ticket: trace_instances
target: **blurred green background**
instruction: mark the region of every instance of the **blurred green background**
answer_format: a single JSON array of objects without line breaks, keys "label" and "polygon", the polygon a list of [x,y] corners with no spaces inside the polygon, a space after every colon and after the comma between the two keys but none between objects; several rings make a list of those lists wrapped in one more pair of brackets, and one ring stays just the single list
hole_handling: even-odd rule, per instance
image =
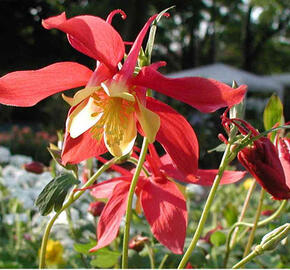
[{"label": "blurred green background", "polygon": [[[157,30],[157,37],[153,55],[153,61],[167,60],[167,66],[161,70],[164,74],[200,66],[220,62],[260,75],[266,75],[290,72],[290,5],[289,0],[184,0],[177,1],[135,0],[104,0],[100,1],[80,0],[0,0],[0,8],[1,12],[0,21],[1,44],[0,57],[0,76],[15,70],[37,69],[58,61],[74,61],[84,64],[93,69],[95,64],[93,60],[73,49],[67,41],[66,35],[59,31],[55,30],[48,31],[41,26],[41,19],[56,15],[65,11],[68,17],[84,14],[90,14],[105,18],[112,10],[120,8],[126,12],[128,18],[124,21],[117,15],[113,21],[113,26],[118,30],[125,41],[133,41],[144,24],[151,15],[175,4],[175,8],[170,11],[171,17],[167,19],[162,19]],[[54,135],[56,130],[63,129],[68,106],[58,94],[43,101],[31,108],[17,108],[0,105],[0,132],[9,132],[16,135],[11,126],[16,125],[22,127],[30,126],[34,132],[42,130]],[[216,138],[217,134],[222,131],[219,118],[221,112],[208,115],[203,115],[190,107],[168,98],[157,96],[173,106],[190,120],[194,127],[199,139],[201,147],[201,167],[215,167],[218,160],[218,153],[211,154],[204,159],[207,150],[216,146],[219,142]],[[36,150],[37,146],[22,148],[16,147],[17,140],[12,136],[8,144],[17,148],[12,151],[31,155],[37,159],[47,162],[48,157],[40,157],[39,152],[44,149]],[[258,129],[262,127],[262,116],[248,109],[247,116]],[[285,94],[285,119],[289,120],[287,91]],[[33,132],[28,140],[24,144],[29,144],[33,137]],[[0,143],[6,145],[2,135]]]}]

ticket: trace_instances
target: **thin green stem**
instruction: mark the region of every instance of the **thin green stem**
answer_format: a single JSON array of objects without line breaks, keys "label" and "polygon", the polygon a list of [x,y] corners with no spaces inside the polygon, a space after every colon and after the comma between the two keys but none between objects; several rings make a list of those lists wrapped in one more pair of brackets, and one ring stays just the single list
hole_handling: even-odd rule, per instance
[{"label": "thin green stem", "polygon": [[[235,228],[232,235],[232,240],[230,237],[227,238],[226,253],[224,260],[224,268],[226,268],[226,267],[230,253],[232,249],[235,244],[238,233],[239,228],[237,227],[235,227]],[[249,204],[250,199],[256,186],[256,181],[253,181],[247,193],[247,195],[243,205],[241,213],[239,217],[238,222],[242,222],[244,218],[245,214]],[[229,242],[230,240],[231,239],[231,242]]]},{"label": "thin green stem", "polygon": [[256,213],[253,225],[253,227],[251,230],[246,247],[244,253],[243,257],[246,257],[249,253],[253,242],[259,219],[261,214],[263,203],[264,198],[265,194],[265,191],[262,187],[260,197],[257,210]]},{"label": "thin green stem", "polygon": [[254,250],[252,253],[251,253],[246,257],[242,259],[242,260],[232,267],[232,269],[236,269],[240,268],[246,264],[248,262],[258,255]]},{"label": "thin green stem", "polygon": [[154,253],[153,252],[152,248],[146,243],[145,242],[145,246],[147,250],[150,261],[150,263],[151,269],[155,269]]},{"label": "thin green stem", "polygon": [[[82,190],[75,193],[74,190],[72,190],[66,201],[63,205],[61,209],[53,215],[47,224],[42,240],[41,248],[40,251],[39,268],[41,269],[45,268],[45,264],[46,250],[47,244],[52,226],[60,214],[66,209],[75,201],[86,191]],[[83,186],[82,189],[91,186],[100,175],[110,167],[117,161],[117,158],[113,158],[102,166]]]},{"label": "thin green stem", "polygon": [[[281,214],[281,213],[285,208],[287,204],[287,200],[283,200],[276,212],[271,215],[271,216],[267,218],[262,221],[258,222],[257,227],[260,227],[265,225],[269,223]],[[233,233],[237,227],[241,227],[243,226],[253,228],[254,224],[245,222],[236,222],[231,228],[228,234],[227,240],[226,243],[226,247],[227,253],[232,247],[230,246],[231,238]],[[242,235],[244,235],[245,232],[247,232],[247,229],[241,234]],[[226,264],[224,266],[226,269]],[[242,240],[243,236],[241,238]]]},{"label": "thin green stem", "polygon": [[162,269],[163,268],[166,261],[169,256],[169,254],[165,254],[158,268],[158,269]]},{"label": "thin green stem", "polygon": [[[131,157],[128,159],[128,163],[129,162],[137,166],[138,162],[138,159]],[[146,175],[146,176],[150,176],[150,174],[148,170],[143,166],[142,165],[142,169]]]},{"label": "thin green stem", "polygon": [[203,230],[206,221],[213,201],[218,187],[223,174],[227,166],[231,161],[232,159],[230,150],[231,144],[228,144],[224,153],[223,156],[222,160],[220,164],[218,173],[215,178],[214,182],[209,194],[205,205],[200,219],[196,230],[192,240],[179,265],[177,269],[182,269],[184,268],[198,241]]},{"label": "thin green stem", "polygon": [[288,223],[287,223],[273,231],[274,235],[269,235],[268,237],[270,238],[263,240],[263,238],[261,244],[256,246],[254,250],[248,255],[232,267],[232,269],[237,269],[243,267],[244,265],[255,257],[262,254],[266,251],[268,251],[274,249],[281,240],[285,238],[289,235],[290,228],[290,224]]},{"label": "thin green stem", "polygon": [[123,239],[123,249],[122,264],[122,268],[124,269],[128,268],[128,245],[129,241],[130,227],[132,215],[132,207],[133,197],[137,183],[140,174],[144,163],[149,143],[147,138],[145,137],[144,137],[141,151],[138,163],[133,177],[131,183],[129,191],[127,204],[125,220],[125,227]]},{"label": "thin green stem", "polygon": [[[254,180],[251,185],[249,189],[244,203],[243,206],[241,213],[239,217],[238,222],[242,222],[245,216],[246,211],[248,207],[250,200],[251,197],[256,186],[256,181]],[[233,247],[235,243],[237,235],[238,229],[238,227],[234,232],[232,238],[232,240],[230,246]]]}]

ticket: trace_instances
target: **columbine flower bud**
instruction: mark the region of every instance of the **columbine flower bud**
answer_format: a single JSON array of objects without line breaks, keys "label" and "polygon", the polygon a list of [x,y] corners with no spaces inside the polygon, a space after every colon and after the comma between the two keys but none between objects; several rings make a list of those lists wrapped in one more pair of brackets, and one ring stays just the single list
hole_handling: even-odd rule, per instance
[{"label": "columbine flower bud", "polygon": [[45,166],[42,163],[34,161],[35,162],[32,162],[24,164],[24,169],[29,172],[31,172],[36,174],[40,174],[44,172],[44,170]]},{"label": "columbine flower bud", "polygon": [[88,210],[88,212],[89,212],[95,217],[100,216],[105,206],[105,203],[100,201],[97,201],[90,203]]},{"label": "columbine flower bud", "polygon": [[219,230],[223,230],[223,228],[219,223],[215,228],[207,232],[205,236],[200,239],[203,240],[208,243],[211,244],[210,238],[213,233]]},{"label": "columbine flower bud", "polygon": [[261,215],[264,216],[271,216],[274,212],[274,210],[265,210],[261,212]]},{"label": "columbine flower bud", "polygon": [[277,200],[290,199],[290,189],[287,185],[282,165],[275,147],[269,139],[262,137],[254,142],[253,146],[243,148],[238,154],[238,159],[242,164],[255,178],[259,184]]},{"label": "columbine flower bud", "polygon": [[144,237],[140,235],[138,235],[134,237],[130,240],[129,244],[129,248],[132,249],[136,250],[135,251],[139,252],[144,248],[145,242],[148,242],[149,241],[148,237]]}]

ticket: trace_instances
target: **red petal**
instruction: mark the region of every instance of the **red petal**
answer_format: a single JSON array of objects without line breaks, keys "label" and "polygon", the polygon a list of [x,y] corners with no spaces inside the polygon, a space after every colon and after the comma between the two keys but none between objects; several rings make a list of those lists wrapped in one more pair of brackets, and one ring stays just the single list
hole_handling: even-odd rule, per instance
[{"label": "red petal", "polygon": [[93,72],[86,67],[77,63],[71,62],[60,62],[48,66],[38,70],[18,71],[10,73],[0,78],[0,103],[8,105],[21,106],[25,107],[34,105],[41,100],[49,96],[62,91],[86,85]]},{"label": "red petal", "polygon": [[112,22],[113,17],[117,14],[120,14],[123,20],[125,20],[127,16],[125,12],[124,11],[120,9],[115,9],[117,10],[113,10],[112,13],[111,11],[106,20],[107,23],[111,24]]},{"label": "red petal", "polygon": [[[196,177],[197,177],[197,181],[194,184],[205,186],[211,186],[213,183],[216,176],[218,172],[218,170],[204,170],[198,169]],[[245,176],[247,172],[245,171],[225,171],[220,182],[220,185],[234,183],[240,180]]]},{"label": "red petal", "polygon": [[156,139],[162,145],[173,161],[178,169],[185,174],[193,174],[196,172],[198,165],[198,161],[199,151],[198,142],[195,134],[192,128],[185,118],[174,110],[169,106],[161,102],[149,97],[147,99],[147,103],[146,107],[150,110],[158,114],[160,118],[160,128],[157,134]]},{"label": "red petal", "polygon": [[107,152],[107,149],[104,143],[103,138],[99,141],[98,141],[92,137],[91,129],[88,130],[76,138],[72,139],[68,133],[67,132],[64,142],[64,144],[62,152],[62,163],[65,164],[69,163],[74,164],[76,164],[80,162],[89,158],[98,156]]},{"label": "red petal", "polygon": [[104,181],[96,185],[92,190],[90,194],[97,199],[109,198],[112,194],[116,186],[117,185],[124,182],[125,181],[130,181],[132,178],[132,176],[128,177],[120,177],[109,180]]},{"label": "red petal", "polygon": [[98,17],[86,15],[82,16],[77,16],[67,20],[66,20],[64,12],[61,15],[49,18],[42,22],[43,26],[47,29],[55,28],[67,33],[71,44],[74,48],[87,55],[107,65],[110,69],[115,70],[118,64],[124,56],[125,49],[122,39],[116,30],[108,23]]},{"label": "red petal", "polygon": [[[195,175],[193,174],[185,175],[183,174],[173,166],[172,161],[169,155],[167,154],[161,157],[161,159],[162,164],[161,168],[168,176],[180,181],[199,185],[206,186],[210,186],[213,184],[216,174],[217,176],[218,170],[204,170],[198,169]],[[222,178],[220,182],[221,185],[226,184],[228,184],[236,182],[240,180],[244,177],[247,172],[245,171],[225,171]]]},{"label": "red petal", "polygon": [[140,85],[152,89],[176,99],[184,102],[203,112],[212,112],[222,107],[232,106],[242,101],[246,92],[247,87],[243,85],[236,89],[233,89],[225,84],[212,79],[207,79],[199,77],[189,77],[173,79],[174,78],[167,78],[157,71],[149,67],[143,67],[142,69],[133,81],[133,84]]},{"label": "red petal", "polygon": [[90,252],[93,252],[109,244],[116,238],[122,218],[126,210],[127,202],[127,194],[129,190],[130,183],[119,183],[115,188],[110,198],[106,204],[105,208],[103,210],[98,223],[97,233],[98,237],[98,241],[97,246],[91,249]]},{"label": "red petal", "polygon": [[167,181],[165,178],[165,181],[161,183],[147,181],[147,182],[143,187],[141,194],[141,201],[145,216],[149,223],[153,234],[159,242],[168,248],[174,253],[178,254],[182,254],[186,234],[187,218],[186,202],[182,194],[173,182]]},{"label": "red petal", "polygon": [[281,164],[282,164],[283,169],[286,180],[286,183],[290,190],[290,138],[281,138],[278,143],[278,152]]},{"label": "red petal", "polygon": [[131,48],[127,58],[120,72],[120,74],[125,75],[127,78],[133,74],[138,56],[142,45],[143,40],[150,26],[153,21],[157,16],[157,14],[153,16],[149,18],[149,19],[146,23],[143,28],[140,32]]},{"label": "red petal", "polygon": [[[115,164],[113,164],[110,168],[116,171],[117,172],[118,172],[122,175],[130,175],[132,178],[132,174],[126,169],[125,169],[122,167]],[[107,163],[105,162],[109,161],[104,158],[100,156],[95,157],[98,158],[96,159],[103,163]]]}]

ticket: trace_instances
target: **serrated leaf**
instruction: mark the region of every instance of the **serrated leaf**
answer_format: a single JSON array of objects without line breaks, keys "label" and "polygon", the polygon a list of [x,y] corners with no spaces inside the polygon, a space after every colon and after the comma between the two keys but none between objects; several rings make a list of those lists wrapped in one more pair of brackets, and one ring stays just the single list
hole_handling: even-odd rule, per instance
[{"label": "serrated leaf", "polygon": [[275,94],[273,94],[269,100],[264,110],[263,117],[264,124],[265,130],[271,129],[276,123],[279,123],[279,125],[283,124],[282,120],[283,118],[283,105],[279,97]]},{"label": "serrated leaf", "polygon": [[52,157],[55,161],[58,164],[64,168],[68,170],[74,171],[77,175],[78,169],[78,168],[76,164],[69,164],[63,165],[61,162],[61,150],[55,145],[51,143],[49,147],[47,148]]},{"label": "serrated leaf", "polygon": [[217,231],[213,233],[212,234],[210,237],[210,241],[214,246],[218,246],[217,247],[222,245],[225,244],[226,240],[226,235],[220,231]]},{"label": "serrated leaf", "polygon": [[39,209],[40,213],[44,216],[49,214],[53,209],[57,212],[61,209],[64,201],[66,197],[67,193],[72,186],[81,183],[71,174],[64,174],[55,178],[47,184],[40,194],[39,195],[35,203],[35,204]]},{"label": "serrated leaf", "polygon": [[90,262],[93,267],[104,268],[110,268],[114,266],[118,261],[119,258],[121,254],[120,253],[107,250],[99,250],[96,255],[96,258]]}]

